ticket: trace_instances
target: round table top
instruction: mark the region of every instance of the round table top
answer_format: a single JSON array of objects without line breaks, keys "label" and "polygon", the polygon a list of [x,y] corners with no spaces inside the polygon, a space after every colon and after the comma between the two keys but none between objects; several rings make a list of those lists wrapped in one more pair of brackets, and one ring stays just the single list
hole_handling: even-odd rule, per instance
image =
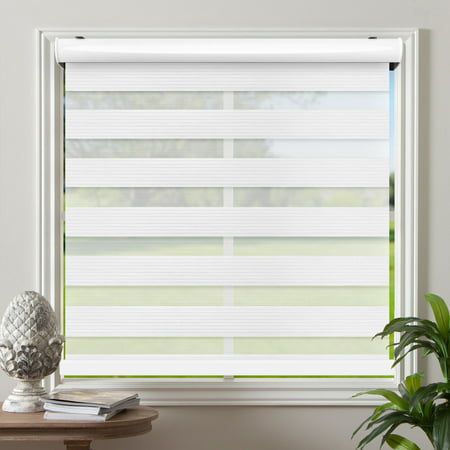
[{"label": "round table top", "polygon": [[45,420],[42,413],[18,413],[0,412],[0,440],[70,440],[93,440],[110,439],[134,436],[149,432],[152,427],[152,421],[158,418],[158,412],[148,407],[142,406],[122,411],[106,422],[61,421]]}]

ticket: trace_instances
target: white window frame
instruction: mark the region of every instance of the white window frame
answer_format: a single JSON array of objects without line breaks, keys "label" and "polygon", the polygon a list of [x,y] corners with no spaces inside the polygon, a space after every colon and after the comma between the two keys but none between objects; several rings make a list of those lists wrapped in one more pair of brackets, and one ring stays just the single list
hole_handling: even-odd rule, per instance
[{"label": "white window frame", "polygon": [[[164,37],[279,38],[401,38],[404,44],[403,59],[397,70],[397,153],[395,187],[396,259],[395,265],[396,315],[416,315],[417,305],[418,167],[418,47],[419,31],[415,29],[377,30],[338,30],[224,30],[208,31],[166,30],[148,31],[36,30],[37,74],[36,83],[38,94],[36,133],[37,151],[40,156],[40,163],[37,172],[40,206],[39,239],[39,263],[37,267],[40,291],[51,303],[62,325],[63,261],[63,128],[64,71],[55,60],[54,43],[56,38],[72,38],[79,35],[88,38],[158,38]],[[371,398],[352,398],[353,394],[362,390],[381,387],[393,388],[406,376],[417,371],[417,355],[409,355],[398,367],[394,380],[366,379],[337,380],[333,379],[259,379],[192,379],[182,381],[174,379],[93,379],[62,380],[58,371],[46,380],[47,389],[84,388],[103,388],[139,391],[144,404],[158,405],[376,405],[381,401]]]}]

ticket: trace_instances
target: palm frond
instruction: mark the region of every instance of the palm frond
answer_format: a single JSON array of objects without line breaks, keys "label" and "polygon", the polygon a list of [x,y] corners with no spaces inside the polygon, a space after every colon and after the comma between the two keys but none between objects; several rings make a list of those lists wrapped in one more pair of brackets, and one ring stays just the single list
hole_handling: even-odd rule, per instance
[{"label": "palm frond", "polygon": [[433,443],[436,450],[450,450],[450,407],[447,402],[447,404],[437,406],[436,415],[433,427]]},{"label": "palm frond", "polygon": [[402,424],[406,423],[410,423],[407,415],[401,412],[395,412],[382,417],[383,420],[377,419],[379,421],[375,424],[369,422],[368,428],[375,426],[358,444],[357,449],[362,449],[371,442],[383,433],[389,430],[389,433],[392,433],[396,428]]},{"label": "palm frond", "polygon": [[450,324],[450,316],[448,308],[444,300],[439,296],[435,294],[429,293],[425,295],[425,298],[430,305],[431,305],[436,322],[438,328],[443,338],[448,341],[449,330]]},{"label": "palm frond", "polygon": [[401,450],[419,450],[416,444],[403,437],[393,433],[400,424],[408,424],[414,427],[420,427],[432,443],[435,450],[450,450],[450,314],[444,299],[434,294],[427,294],[426,299],[432,308],[435,321],[423,319],[416,317],[396,318],[389,322],[382,331],[374,336],[383,338],[399,333],[399,339],[387,347],[394,347],[394,358],[393,367],[397,365],[408,355],[412,352],[421,350],[425,356],[433,355],[438,359],[445,382],[433,383],[427,386],[422,385],[423,375],[414,373],[398,385],[398,393],[387,389],[375,389],[355,395],[376,395],[384,397],[388,402],[376,407],[371,415],[358,427],[353,436],[364,428],[367,434],[359,443],[357,448],[362,449],[382,434],[381,446],[386,442],[391,448]]},{"label": "palm frond", "polygon": [[386,438],[386,442],[392,449],[397,450],[420,450],[420,448],[413,442],[401,436],[395,434],[391,434]]},{"label": "palm frond", "polygon": [[372,395],[381,396],[398,407],[401,410],[408,410],[408,403],[404,399],[394,392],[387,389],[375,389],[356,394],[352,397],[358,397],[364,395]]}]

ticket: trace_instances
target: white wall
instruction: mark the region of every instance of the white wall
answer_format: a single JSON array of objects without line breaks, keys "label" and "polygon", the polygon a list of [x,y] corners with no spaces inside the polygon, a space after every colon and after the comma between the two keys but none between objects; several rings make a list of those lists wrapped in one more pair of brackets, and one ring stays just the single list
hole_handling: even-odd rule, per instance
[{"label": "white wall", "polygon": [[[192,0],[0,0],[0,276],[0,315],[14,294],[23,290],[37,288],[36,260],[37,256],[37,206],[36,198],[38,157],[35,144],[36,109],[35,60],[35,28],[67,29],[200,28],[377,28],[418,27],[422,29],[420,48],[420,150],[421,154],[420,191],[420,295],[430,290],[450,298],[449,258],[450,252],[450,216],[448,199],[450,194],[450,130],[449,115],[450,95],[450,2],[445,0]],[[352,430],[370,412],[367,407],[168,407],[160,409],[161,415],[151,434],[126,441],[96,443],[95,448],[118,450],[127,445],[130,450],[156,449],[161,450],[342,450],[355,448],[348,438]],[[13,384],[0,374],[0,398],[4,398]],[[7,450],[29,449],[29,444],[0,443],[0,448]],[[57,444],[42,444],[32,447],[38,450],[63,448]],[[438,373],[434,365],[431,376]],[[423,307],[422,314],[429,312]]]}]

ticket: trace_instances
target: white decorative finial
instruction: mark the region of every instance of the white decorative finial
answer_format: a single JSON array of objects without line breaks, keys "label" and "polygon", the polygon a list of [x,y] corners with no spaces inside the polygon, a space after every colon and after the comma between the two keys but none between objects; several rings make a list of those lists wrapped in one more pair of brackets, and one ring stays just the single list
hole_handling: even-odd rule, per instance
[{"label": "white decorative finial", "polygon": [[41,398],[45,393],[41,383],[43,378],[53,373],[59,365],[64,338],[58,333],[56,316],[47,300],[37,292],[31,291],[26,291],[14,297],[3,317],[0,330],[0,367],[10,376],[19,382],[3,405],[3,410],[11,412],[35,412],[44,410]]}]

